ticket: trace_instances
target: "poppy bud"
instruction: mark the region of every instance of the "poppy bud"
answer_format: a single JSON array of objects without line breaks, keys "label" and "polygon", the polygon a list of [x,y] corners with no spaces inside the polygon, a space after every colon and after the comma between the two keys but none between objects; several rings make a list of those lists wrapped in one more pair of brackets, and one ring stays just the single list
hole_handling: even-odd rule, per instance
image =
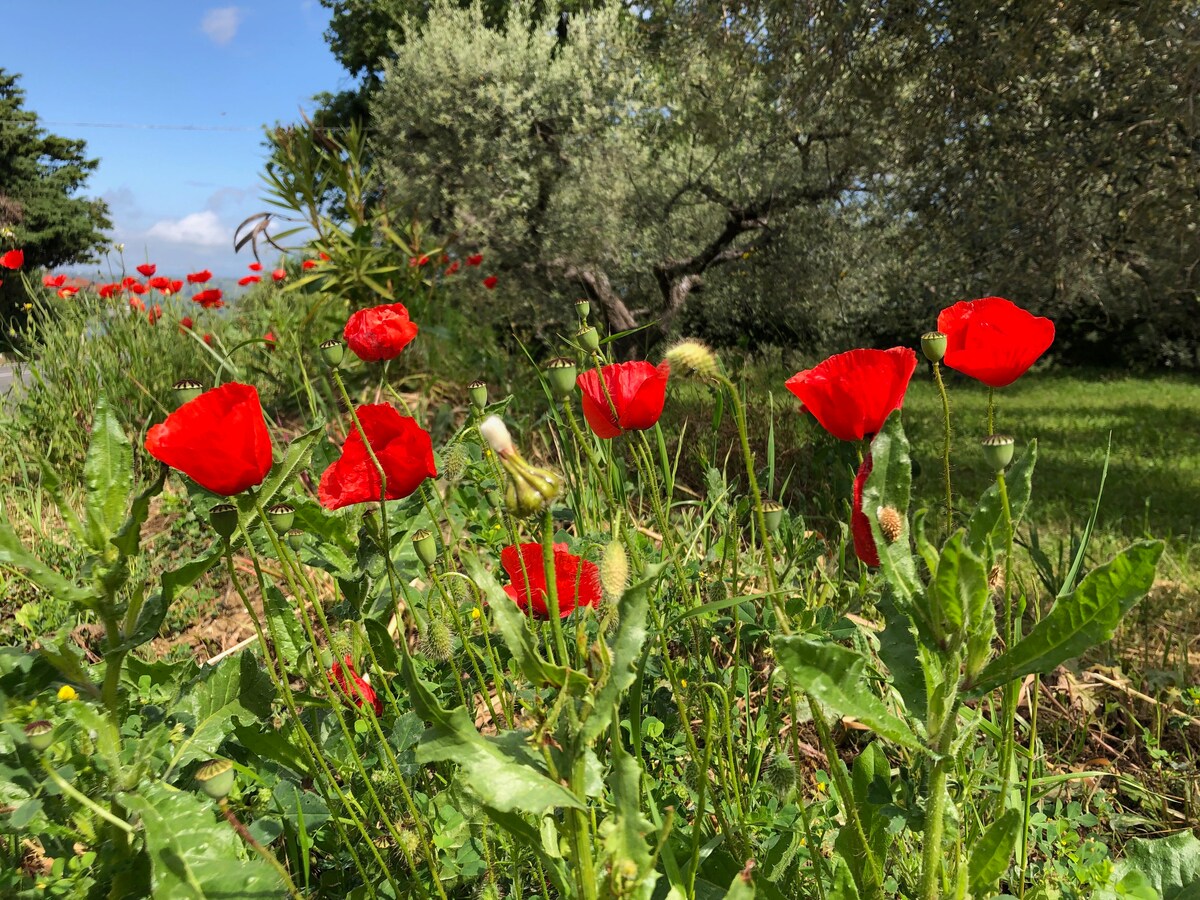
[{"label": "poppy bud", "polygon": [[704,381],[715,381],[719,374],[717,357],[709,347],[697,340],[685,340],[676,344],[666,352],[665,357],[672,369],[692,374]]},{"label": "poppy bud", "polygon": [[336,339],[331,338],[321,343],[320,348],[323,359],[326,365],[332,369],[338,369],[343,361],[345,348],[343,343]]},{"label": "poppy bud", "polygon": [[37,751],[44,751],[51,746],[53,738],[53,726],[51,722],[44,720],[38,720],[24,727],[24,732],[30,745]]},{"label": "poppy bud", "polygon": [[575,302],[575,307],[579,320],[582,324],[586,323],[590,313],[590,302],[586,299],[580,299]]},{"label": "poppy bud", "polygon": [[287,539],[290,546],[294,551],[298,551],[302,547],[305,533],[302,529],[293,529],[287,532]]},{"label": "poppy bud", "polygon": [[946,353],[947,345],[947,337],[943,332],[934,331],[922,334],[921,343],[922,352],[929,361],[935,363],[940,362]]},{"label": "poppy bud", "polygon": [[432,567],[438,556],[436,540],[428,530],[422,529],[413,534],[412,539],[417,558],[427,567]]},{"label": "poppy bud", "polygon": [[564,357],[560,357],[551,360],[547,363],[545,372],[553,394],[556,400],[561,401],[572,395],[576,385],[577,369],[574,360]]},{"label": "poppy bud", "polygon": [[776,534],[782,521],[782,516],[784,508],[780,503],[772,499],[765,498],[762,504],[765,526],[768,532],[772,535]]},{"label": "poppy bud", "polygon": [[491,448],[501,458],[515,451],[513,442],[506,425],[500,417],[493,415],[485,419],[479,426],[480,432]]},{"label": "poppy bud", "polygon": [[424,642],[424,649],[427,654],[434,659],[442,661],[449,660],[453,652],[453,638],[447,625],[441,619],[434,619],[430,623]]},{"label": "poppy bud", "polygon": [[471,403],[476,409],[481,411],[487,406],[488,398],[488,392],[486,382],[482,380],[475,380],[468,385],[468,395]]},{"label": "poppy bud", "polygon": [[460,480],[470,462],[469,454],[465,446],[461,443],[455,443],[445,452],[442,467],[442,474],[449,482],[456,482]]},{"label": "poppy bud", "polygon": [[215,800],[223,800],[228,794],[234,784],[235,774],[232,762],[226,759],[217,759],[203,765],[195,774],[195,778],[206,795]]},{"label": "poppy bud", "polygon": [[904,521],[902,515],[892,506],[883,506],[878,509],[877,516],[880,529],[888,543],[895,543],[900,537],[903,532]]},{"label": "poppy bud", "polygon": [[285,534],[290,530],[294,522],[295,514],[294,507],[286,503],[281,503],[270,506],[267,511],[268,522],[277,534]]},{"label": "poppy bud", "polygon": [[238,511],[235,505],[229,504],[220,504],[210,509],[210,523],[214,530],[224,539],[228,539],[232,536],[238,525]]},{"label": "poppy bud", "polygon": [[181,406],[199,397],[204,390],[204,386],[201,382],[191,379],[183,379],[174,383],[172,388],[177,406]]},{"label": "poppy bud", "polygon": [[549,470],[534,466],[525,461],[513,447],[508,454],[500,454],[502,464],[509,476],[504,498],[506,506],[513,515],[522,518],[533,515],[547,508],[561,492],[563,484],[561,477]]},{"label": "poppy bud", "polygon": [[786,794],[795,784],[795,769],[794,762],[786,752],[782,752],[773,755],[765,768],[764,776],[766,781],[781,795]]},{"label": "poppy bud", "polygon": [[1015,448],[1015,439],[1011,436],[994,434],[984,438],[981,442],[985,460],[997,473],[1002,472],[1013,459]]},{"label": "poppy bud", "polygon": [[629,573],[629,566],[626,552],[620,540],[612,540],[605,546],[599,568],[600,582],[605,596],[612,600],[616,600],[622,596],[627,585]]},{"label": "poppy bud", "polygon": [[580,346],[588,353],[594,353],[598,351],[599,347],[599,337],[595,328],[591,326],[585,326],[578,331],[576,335],[576,339]]}]

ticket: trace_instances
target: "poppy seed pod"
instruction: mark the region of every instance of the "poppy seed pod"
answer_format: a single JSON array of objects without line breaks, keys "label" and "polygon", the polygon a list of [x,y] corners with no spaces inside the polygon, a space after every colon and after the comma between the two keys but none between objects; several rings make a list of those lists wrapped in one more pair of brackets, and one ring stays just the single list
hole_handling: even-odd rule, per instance
[{"label": "poppy seed pod", "polygon": [[772,535],[776,534],[782,521],[782,516],[784,508],[780,503],[772,499],[764,498],[762,504],[765,526],[768,532]]},{"label": "poppy seed pod", "polygon": [[599,336],[595,328],[591,326],[585,326],[576,333],[576,339],[580,347],[589,353],[596,353],[599,349]]},{"label": "poppy seed pod", "polygon": [[1011,436],[994,434],[982,439],[981,443],[985,460],[994,471],[999,473],[1011,463],[1015,449],[1015,439]]},{"label": "poppy seed pod", "polygon": [[193,379],[183,379],[173,384],[172,388],[177,407],[197,398],[204,392],[204,385],[200,382]]},{"label": "poppy seed pod", "polygon": [[590,314],[590,302],[586,299],[580,299],[575,302],[575,307],[579,320],[581,324],[586,323]]},{"label": "poppy seed pod", "polygon": [[933,331],[923,334],[921,340],[921,349],[926,358],[931,362],[936,363],[940,362],[945,355],[947,347],[947,337],[943,332]]},{"label": "poppy seed pod", "polygon": [[438,556],[436,540],[429,530],[421,529],[413,534],[412,540],[417,557],[427,568],[433,566]]},{"label": "poppy seed pod", "polygon": [[665,358],[670,364],[672,369],[692,374],[704,381],[715,381],[720,374],[717,357],[711,349],[700,341],[689,339],[676,344],[665,352]]},{"label": "poppy seed pod", "polygon": [[332,338],[325,341],[320,344],[320,350],[325,364],[331,369],[336,369],[340,367],[344,358],[345,345],[340,341]]},{"label": "poppy seed pod", "polygon": [[38,720],[24,727],[24,733],[30,745],[39,752],[44,751],[49,748],[53,740],[53,724],[46,720]]},{"label": "poppy seed pod", "polygon": [[195,779],[206,795],[215,800],[223,800],[232,788],[235,778],[235,773],[232,762],[226,759],[218,759],[202,765],[195,775]]},{"label": "poppy seed pod", "polygon": [[304,539],[304,531],[300,529],[293,529],[287,532],[287,538],[289,545],[294,551],[298,551],[302,547]]},{"label": "poppy seed pod", "polygon": [[546,366],[545,373],[555,399],[559,401],[564,400],[573,393],[577,376],[577,369],[574,360],[564,357],[559,357],[549,361]]},{"label": "poppy seed pod", "polygon": [[267,512],[268,522],[277,534],[286,534],[291,528],[294,522],[295,514],[294,507],[286,503],[279,503],[268,508]]},{"label": "poppy seed pod", "polygon": [[221,537],[228,540],[232,536],[238,525],[238,511],[235,505],[229,504],[220,504],[213,507],[209,512],[211,526]]},{"label": "poppy seed pod", "polygon": [[468,385],[467,390],[470,401],[476,409],[482,411],[487,406],[488,400],[488,392],[487,383],[482,380],[475,380]]}]

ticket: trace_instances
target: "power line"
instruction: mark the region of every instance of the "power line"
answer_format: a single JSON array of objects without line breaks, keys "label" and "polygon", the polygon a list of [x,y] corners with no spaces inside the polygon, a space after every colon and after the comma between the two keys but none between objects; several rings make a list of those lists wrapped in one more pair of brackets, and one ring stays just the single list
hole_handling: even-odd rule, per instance
[{"label": "power line", "polygon": [[238,132],[242,133],[259,132],[263,131],[263,126],[229,126],[186,124],[80,122],[57,121],[18,119],[0,119],[0,125],[24,125],[35,124],[42,127],[96,128],[111,129],[181,131],[200,132]]}]

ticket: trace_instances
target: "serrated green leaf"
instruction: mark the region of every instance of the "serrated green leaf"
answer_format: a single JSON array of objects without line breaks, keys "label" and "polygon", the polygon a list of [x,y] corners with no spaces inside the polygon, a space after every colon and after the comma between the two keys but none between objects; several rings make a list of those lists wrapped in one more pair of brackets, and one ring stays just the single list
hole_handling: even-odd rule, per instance
[{"label": "serrated green leaf", "polygon": [[136,554],[140,543],[141,528],[148,519],[151,500],[162,492],[169,469],[166,465],[160,465],[156,479],[134,499],[128,515],[111,542],[122,556],[132,556]]},{"label": "serrated green leaf", "polygon": [[1094,570],[1086,576],[1076,590],[1057,600],[1052,608],[1016,646],[994,660],[984,669],[971,690],[976,696],[1031,673],[1046,673],[1059,665],[1112,638],[1121,619],[1152,586],[1158,561],[1165,547],[1161,541],[1143,541],[1131,546],[1105,565]]},{"label": "serrated green leaf", "polygon": [[879,646],[879,657],[890,673],[894,687],[903,700],[907,710],[915,718],[924,719],[927,711],[927,684],[919,648],[908,617],[902,614],[895,603],[890,588],[885,588],[878,603],[879,612],[885,617],[885,628],[878,634]]},{"label": "serrated green leaf", "polygon": [[61,601],[77,604],[88,609],[94,608],[99,598],[95,591],[72,583],[44,564],[25,548],[6,520],[0,520],[0,565],[8,565],[20,571],[23,576],[40,588]]},{"label": "serrated green leaf", "polygon": [[956,633],[966,624],[975,625],[968,617],[974,612],[978,612],[985,605],[989,595],[987,572],[984,561],[965,545],[965,531],[959,530],[946,543],[938,559],[936,569],[928,591],[934,617],[940,615],[942,625],[947,633]]},{"label": "serrated green leaf", "polygon": [[985,831],[971,851],[968,864],[968,877],[970,893],[976,897],[992,896],[996,884],[1007,869],[1022,828],[1022,818],[1019,810],[1009,809]]},{"label": "serrated green leaf", "polygon": [[233,721],[236,716],[244,723],[253,722],[269,714],[272,688],[269,678],[259,667],[257,659],[250,653],[225,658],[215,666],[205,667],[188,687],[175,708],[175,717],[190,729],[187,736],[176,748],[169,769],[174,769],[192,760],[211,755],[234,727]]},{"label": "serrated green leaf", "polygon": [[119,420],[105,397],[100,395],[93,416],[91,438],[84,462],[84,481],[86,489],[85,510],[85,529],[90,547],[97,553],[103,553],[109,539],[116,535],[122,523],[132,484],[132,447],[123,430]]},{"label": "serrated green leaf", "polygon": [[915,750],[922,751],[926,749],[904,721],[889,712],[881,700],[872,692],[866,670],[866,661],[860,654],[835,644],[814,641],[802,636],[776,636],[773,642],[778,663],[785,670],[796,686],[839,714],[854,717],[881,736]]}]

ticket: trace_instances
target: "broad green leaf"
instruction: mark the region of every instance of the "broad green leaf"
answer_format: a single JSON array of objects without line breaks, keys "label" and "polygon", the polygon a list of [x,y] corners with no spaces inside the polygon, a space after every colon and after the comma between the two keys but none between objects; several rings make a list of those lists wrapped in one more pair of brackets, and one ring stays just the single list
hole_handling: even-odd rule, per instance
[{"label": "broad green leaf", "polygon": [[94,589],[82,587],[67,580],[37,559],[23,545],[6,520],[0,519],[0,565],[8,565],[18,570],[31,582],[57,599],[66,602],[76,604],[89,609],[93,608],[99,599]]},{"label": "broad green leaf", "polygon": [[1124,848],[1125,861],[1117,865],[1115,875],[1117,879],[1128,872],[1137,872],[1143,875],[1164,900],[1197,900],[1200,896],[1200,840],[1188,829],[1165,837],[1147,839],[1138,837],[1129,841]]},{"label": "broad green leaf", "polygon": [[[986,558],[989,544],[1002,519],[1002,511],[997,481],[993,483],[982,496],[976,508],[972,513],[967,528],[967,544],[976,554]],[[1026,449],[1006,473],[1006,483],[1014,531],[1021,521],[1028,506],[1032,491],[1032,477],[1037,458],[1037,440],[1031,440]]]},{"label": "broad green leaf", "polygon": [[169,467],[160,464],[158,475],[154,481],[134,499],[127,517],[111,541],[122,556],[132,556],[136,554],[139,546],[142,527],[148,519],[151,500],[163,490]]},{"label": "broad green leaf", "polygon": [[143,787],[140,793],[122,795],[122,802],[132,812],[140,816],[151,867],[152,897],[156,900],[214,900],[218,898],[280,898],[285,892],[278,874],[268,863],[241,846],[237,834],[226,822],[218,821],[212,802],[192,793],[175,790],[160,782],[152,782]]},{"label": "broad green leaf", "polygon": [[1165,547],[1161,541],[1143,541],[1131,546],[1105,565],[1090,572],[1075,591],[1057,600],[1052,608],[1016,646],[994,660],[982,672],[971,690],[976,696],[1031,673],[1046,673],[1059,665],[1112,638],[1121,619],[1152,586],[1158,561]]},{"label": "broad green leaf", "polygon": [[641,900],[651,900],[659,877],[652,867],[652,859],[645,837],[653,828],[642,812],[640,782],[642,769],[619,741],[615,741],[612,750],[612,769],[609,780],[612,800],[613,816],[604,826],[605,851],[610,872],[623,872],[630,862],[636,872],[634,883],[624,895]]},{"label": "broad green leaf", "polygon": [[[157,636],[165,617],[167,609],[162,593],[157,592],[145,601],[140,610],[132,632],[128,634],[123,635],[123,639],[116,650],[123,651],[131,650],[151,640]],[[136,589],[139,594],[144,592],[144,585],[139,584]]]},{"label": "broad green leaf", "polygon": [[132,447],[107,399],[101,394],[94,411],[91,438],[84,462],[84,478],[86,489],[85,514],[85,529],[90,547],[97,553],[103,553],[110,538],[116,535],[122,524],[132,484]]},{"label": "broad green leaf", "polygon": [[985,562],[965,545],[965,531],[959,530],[947,541],[938,559],[937,565],[928,593],[935,625],[941,633],[956,634],[966,625],[973,628],[975,624],[969,617],[986,606],[989,593],[987,573]]},{"label": "broad green leaf", "polygon": [[725,900],[754,900],[755,894],[755,885],[751,874],[752,868],[748,865],[744,870],[738,873],[732,881]]},{"label": "broad green leaf", "polygon": [[893,715],[872,691],[866,671],[866,661],[860,654],[835,644],[814,641],[802,636],[777,637],[773,640],[777,661],[799,688],[841,715],[852,716],[884,738],[918,751],[925,751],[924,747],[904,721]]},{"label": "broad green leaf", "polygon": [[873,860],[876,872],[883,869],[892,836],[888,831],[888,819],[879,814],[879,807],[892,802],[890,764],[876,741],[871,743],[855,760],[851,771],[853,796],[852,801],[859,814],[867,841],[865,848],[853,828],[845,827],[839,831],[835,840],[835,848],[846,863],[860,893],[871,893],[871,883],[868,877],[867,859]]},{"label": "broad green leaf", "polygon": [[969,853],[968,874],[970,893],[976,897],[992,896],[996,884],[1007,869],[1022,828],[1022,818],[1019,810],[1009,809],[986,830]]},{"label": "broad green leaf", "polygon": [[900,612],[895,603],[890,587],[886,586],[877,605],[885,620],[885,627],[879,634],[879,657],[891,674],[894,687],[903,700],[906,708],[913,717],[924,720],[927,709],[927,682],[917,641],[908,618]]},{"label": "broad green leaf", "polygon": [[284,820],[294,828],[299,828],[301,823],[310,834],[314,832],[331,817],[325,801],[317,794],[308,790],[302,790],[289,780],[280,780],[272,791],[272,802]]},{"label": "broad green leaf", "polygon": [[618,710],[623,696],[635,679],[636,669],[647,634],[646,622],[651,584],[656,583],[661,566],[647,567],[647,578],[624,592],[618,604],[618,625],[611,648],[611,665],[607,679],[597,692],[591,713],[582,726],[582,742],[589,746],[611,724],[612,714]]},{"label": "broad green leaf", "polygon": [[187,688],[175,708],[175,715],[190,731],[176,748],[169,769],[174,769],[192,760],[211,755],[234,727],[233,721],[236,716],[244,724],[258,720],[269,713],[272,687],[268,676],[259,667],[257,659],[251,654],[244,653],[226,658],[215,666],[206,667]]}]

